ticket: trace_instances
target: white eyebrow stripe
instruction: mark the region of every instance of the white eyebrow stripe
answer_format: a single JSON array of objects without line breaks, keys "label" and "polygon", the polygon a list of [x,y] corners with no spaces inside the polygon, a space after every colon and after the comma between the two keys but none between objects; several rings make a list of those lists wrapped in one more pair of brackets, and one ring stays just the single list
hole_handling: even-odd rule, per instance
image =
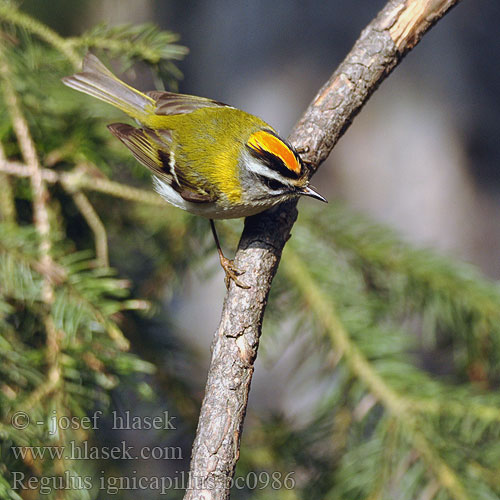
[{"label": "white eyebrow stripe", "polygon": [[248,153],[247,156],[247,161],[246,163],[248,170],[255,174],[263,176],[277,181],[284,185],[284,187],[288,186],[292,186],[294,185],[286,181],[288,180],[282,176],[277,172],[265,165],[257,159]]}]

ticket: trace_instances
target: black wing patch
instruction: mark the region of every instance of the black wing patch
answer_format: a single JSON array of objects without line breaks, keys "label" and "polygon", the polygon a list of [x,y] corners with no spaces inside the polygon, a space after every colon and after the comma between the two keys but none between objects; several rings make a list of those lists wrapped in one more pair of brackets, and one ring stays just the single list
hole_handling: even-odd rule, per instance
[{"label": "black wing patch", "polygon": [[168,169],[169,173],[169,183],[180,195],[184,200],[195,203],[211,202],[215,201],[216,198],[205,191],[194,185],[186,177],[178,167],[175,162],[175,155],[173,155],[164,150],[159,150],[159,156],[163,163],[165,169]]}]

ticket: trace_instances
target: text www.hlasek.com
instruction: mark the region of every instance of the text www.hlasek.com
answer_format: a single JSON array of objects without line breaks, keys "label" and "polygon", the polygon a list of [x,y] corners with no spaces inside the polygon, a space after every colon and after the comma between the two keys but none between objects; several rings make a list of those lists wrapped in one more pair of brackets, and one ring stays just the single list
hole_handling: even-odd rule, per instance
[{"label": "text www.hlasek.com", "polygon": [[85,476],[75,476],[66,471],[63,475],[26,478],[24,472],[13,472],[13,489],[18,490],[38,490],[40,494],[46,495],[59,490],[89,490],[95,487],[111,496],[125,490],[155,490],[161,495],[166,495],[169,491],[178,490],[200,489],[214,491],[222,487],[227,488],[245,489],[254,490],[258,489],[262,490],[267,488],[275,490],[284,489],[293,489],[295,485],[294,472],[285,473],[279,472],[250,472],[244,476],[239,476],[233,479],[219,479],[212,477],[197,477],[183,471],[176,471],[176,476],[172,477],[166,476],[138,476],[134,469],[132,476],[113,476],[107,477],[103,475],[99,477]]},{"label": "text www.hlasek.com", "polygon": [[39,459],[47,459],[54,460],[58,459],[77,460],[131,460],[142,459],[147,460],[151,459],[160,460],[178,460],[182,459],[182,451],[181,447],[171,446],[157,446],[153,447],[145,446],[137,449],[133,446],[127,445],[125,441],[121,441],[120,445],[111,447],[101,446],[91,446],[85,441],[81,443],[74,441],[70,441],[68,446],[30,446],[22,447],[12,446],[11,449],[15,458],[24,460],[29,457],[34,460]]}]

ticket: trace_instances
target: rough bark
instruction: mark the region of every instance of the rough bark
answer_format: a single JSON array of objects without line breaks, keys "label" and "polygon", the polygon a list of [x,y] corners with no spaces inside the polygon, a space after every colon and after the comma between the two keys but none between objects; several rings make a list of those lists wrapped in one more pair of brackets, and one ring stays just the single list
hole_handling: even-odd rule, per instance
[{"label": "rough bark", "polygon": [[[195,441],[193,447],[190,474],[190,484],[184,499],[220,500],[229,498],[231,482],[239,455],[240,439],[261,331],[262,321],[272,280],[276,272],[283,249],[297,215],[296,203],[289,203],[247,219],[235,260],[236,268],[245,270],[244,281],[252,288],[245,290],[231,284],[224,303],[221,320],[212,345],[212,358]],[[349,54],[318,93],[294,129],[289,139],[315,171],[325,159],[372,93],[401,60],[406,53],[414,47],[429,28],[456,4],[459,0],[391,0],[362,33]]]}]

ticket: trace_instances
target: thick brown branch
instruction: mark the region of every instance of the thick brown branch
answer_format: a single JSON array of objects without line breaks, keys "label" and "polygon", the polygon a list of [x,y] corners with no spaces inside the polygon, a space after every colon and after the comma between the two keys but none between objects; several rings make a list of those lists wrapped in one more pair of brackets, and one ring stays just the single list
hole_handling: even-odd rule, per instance
[{"label": "thick brown branch", "polygon": [[[193,447],[190,475],[191,483],[184,499],[229,499],[231,482],[239,454],[240,437],[267,298],[282,252],[296,218],[296,203],[291,203],[247,219],[236,257],[236,268],[245,270],[245,282],[252,287],[248,290],[231,285],[225,300],[220,324],[214,338],[212,358],[195,441]],[[307,152],[303,156],[314,171],[329,154],[333,147],[377,87],[401,60],[405,53],[414,47],[429,28],[459,0],[391,0],[363,32],[351,51],[329,80],[319,92],[292,132],[290,139],[295,146]]]}]

